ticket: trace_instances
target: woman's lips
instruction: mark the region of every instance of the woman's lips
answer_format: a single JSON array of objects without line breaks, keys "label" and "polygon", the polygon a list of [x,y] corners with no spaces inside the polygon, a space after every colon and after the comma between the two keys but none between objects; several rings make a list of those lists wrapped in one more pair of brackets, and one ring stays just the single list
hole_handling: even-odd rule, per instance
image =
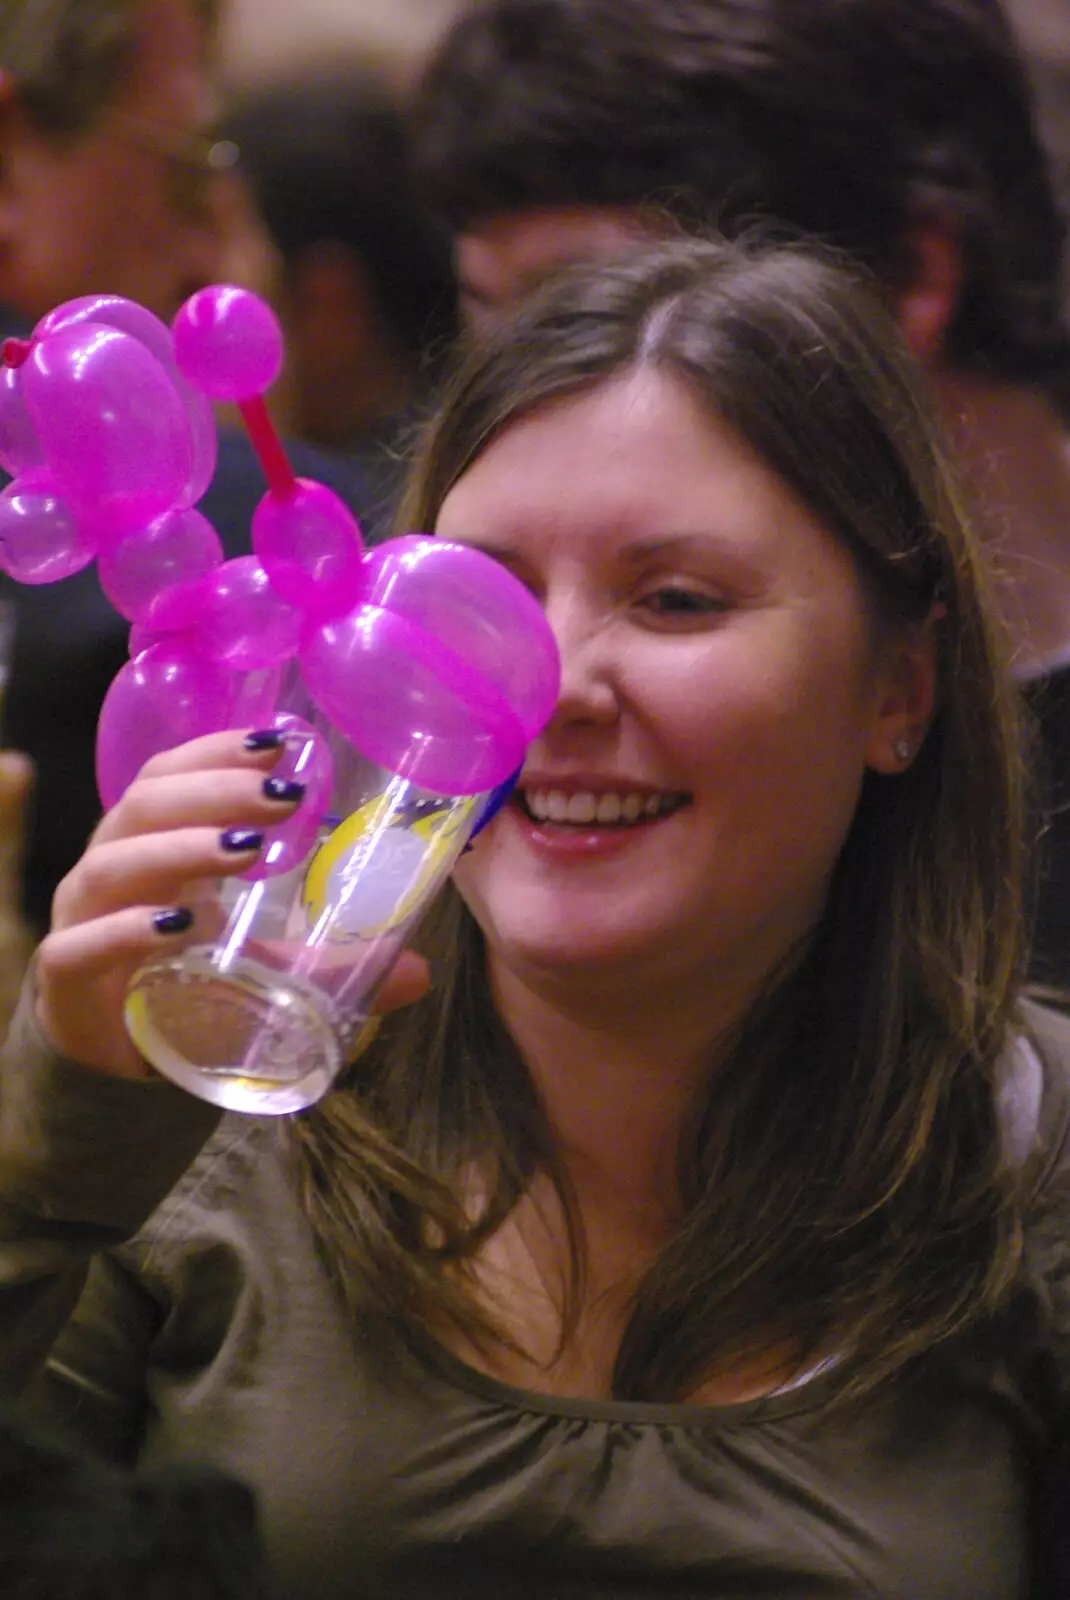
[{"label": "woman's lips", "polygon": [[590,859],[616,854],[649,838],[654,831],[668,824],[686,802],[682,800],[670,809],[632,821],[621,821],[616,824],[561,822],[533,817],[521,793],[516,794],[503,814],[531,848],[542,854],[559,859]]}]

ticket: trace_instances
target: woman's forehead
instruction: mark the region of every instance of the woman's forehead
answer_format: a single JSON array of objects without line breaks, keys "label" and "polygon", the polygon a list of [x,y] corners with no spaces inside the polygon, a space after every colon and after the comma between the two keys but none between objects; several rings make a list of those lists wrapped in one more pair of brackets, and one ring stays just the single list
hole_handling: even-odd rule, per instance
[{"label": "woman's forehead", "polygon": [[668,375],[649,369],[633,372],[524,415],[501,431],[450,489],[437,520],[438,533],[493,549],[533,540],[578,539],[588,530],[630,552],[652,554],[655,546],[684,545],[706,537],[737,546],[767,538],[774,529],[814,520],[785,484],[724,419],[701,407],[684,385]]}]

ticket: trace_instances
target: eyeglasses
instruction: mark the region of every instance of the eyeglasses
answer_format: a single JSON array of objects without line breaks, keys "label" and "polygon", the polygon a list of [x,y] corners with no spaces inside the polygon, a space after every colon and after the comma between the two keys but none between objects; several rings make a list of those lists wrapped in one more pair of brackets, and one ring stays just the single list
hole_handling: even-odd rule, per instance
[{"label": "eyeglasses", "polygon": [[192,221],[202,220],[209,210],[213,183],[220,175],[234,168],[240,160],[240,147],[230,139],[215,140],[206,135],[184,132],[130,113],[116,110],[108,114],[108,128],[115,136],[134,147],[160,157],[167,165],[169,176],[169,197],[176,214]]}]

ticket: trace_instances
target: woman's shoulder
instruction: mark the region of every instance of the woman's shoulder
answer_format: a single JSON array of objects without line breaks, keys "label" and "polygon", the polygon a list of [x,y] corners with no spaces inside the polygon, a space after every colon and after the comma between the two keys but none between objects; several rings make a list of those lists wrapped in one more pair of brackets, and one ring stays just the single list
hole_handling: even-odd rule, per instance
[{"label": "woman's shoulder", "polygon": [[308,1235],[282,1119],[249,1117],[233,1113],[226,1115],[187,1170],[120,1253],[146,1286],[170,1297],[178,1282],[185,1281],[199,1259],[226,1256],[243,1276],[273,1276],[276,1269],[304,1251]]},{"label": "woman's shoulder", "polygon": [[1024,1342],[1040,1357],[1039,1378],[1052,1403],[1064,1404],[1070,1393],[1070,1015],[1057,1008],[1030,1000],[1022,1005],[1020,1029],[1009,1051],[1003,1087],[1002,1106],[1008,1160],[1026,1180],[1022,1214],[1022,1261],[1019,1279],[1019,1304],[1031,1307],[1025,1325],[1032,1329]]},{"label": "woman's shoulder", "polygon": [[1029,997],[1021,1003],[1019,1026],[1008,1049],[1000,1095],[1000,1106],[1007,1159],[1012,1166],[1027,1170],[1033,1179],[1032,1192],[1036,1200],[1070,1163],[1070,1009]]},{"label": "woman's shoulder", "polygon": [[250,1116],[231,1112],[225,1114],[198,1154],[144,1225],[140,1236],[157,1238],[174,1227],[187,1232],[206,1216],[251,1212],[266,1190],[284,1193],[290,1184],[288,1146],[281,1119]]}]

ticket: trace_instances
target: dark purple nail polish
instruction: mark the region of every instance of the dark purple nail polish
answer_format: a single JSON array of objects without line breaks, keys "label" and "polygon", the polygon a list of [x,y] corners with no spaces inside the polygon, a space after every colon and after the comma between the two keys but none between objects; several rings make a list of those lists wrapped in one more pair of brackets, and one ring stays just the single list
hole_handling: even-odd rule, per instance
[{"label": "dark purple nail polish", "polygon": [[262,785],[262,791],[265,797],[271,800],[281,802],[295,802],[300,800],[305,796],[306,786],[300,782],[272,776],[265,779]]},{"label": "dark purple nail polish", "polygon": [[193,912],[189,908],[180,907],[159,912],[153,918],[153,926],[155,931],[162,935],[171,935],[183,933],[192,927],[194,920]]},{"label": "dark purple nail polish", "polygon": [[263,833],[249,829],[234,828],[224,831],[220,836],[220,844],[223,850],[229,853],[251,853],[259,850],[265,841]]},{"label": "dark purple nail polish", "polygon": [[244,748],[251,752],[262,752],[280,749],[284,742],[284,736],[280,731],[271,729],[253,731],[246,735],[243,741]]}]

